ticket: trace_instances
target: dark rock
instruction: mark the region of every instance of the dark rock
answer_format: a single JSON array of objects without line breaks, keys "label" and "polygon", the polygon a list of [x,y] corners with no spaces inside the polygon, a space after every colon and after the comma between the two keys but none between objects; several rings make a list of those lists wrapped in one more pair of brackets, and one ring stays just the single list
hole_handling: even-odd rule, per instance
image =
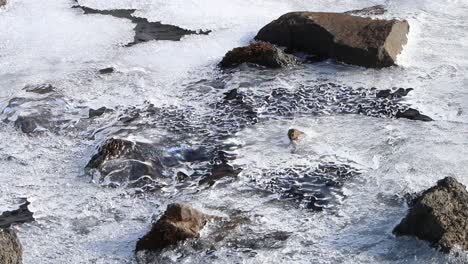
[{"label": "dark rock", "polygon": [[290,141],[295,143],[296,142],[300,141],[305,135],[305,133],[297,129],[289,129],[288,133],[288,137]]},{"label": "dark rock", "polygon": [[340,62],[368,67],[382,68],[394,65],[397,56],[402,50],[407,41],[407,36],[409,29],[408,21],[388,20],[376,20],[340,13],[304,12],[293,12],[284,15],[261,29],[255,39],[272,43],[279,46],[283,46],[292,51],[303,52],[317,56],[331,58]]},{"label": "dark rock", "polygon": [[224,178],[229,177],[237,177],[242,170],[242,169],[238,168],[234,168],[233,166],[228,163],[230,159],[234,159],[233,156],[223,151],[219,151],[213,162],[211,173],[199,181],[199,185],[206,184],[212,185],[217,181]]},{"label": "dark rock", "polygon": [[152,40],[166,40],[179,41],[182,37],[186,35],[197,34],[202,34],[207,35],[212,31],[197,31],[187,30],[176,26],[163,24],[159,22],[151,22],[144,18],[133,16],[133,15],[136,10],[132,9],[99,10],[80,5],[76,5],[72,8],[79,8],[83,10],[85,14],[93,14],[110,15],[118,18],[122,18],[131,20],[136,25],[134,29],[135,33],[134,41],[126,45],[127,47]]},{"label": "dark rock", "polygon": [[110,112],[111,110],[105,107],[100,107],[102,108],[94,109],[89,109],[89,118],[99,117],[100,116],[107,112]]},{"label": "dark rock", "polygon": [[18,116],[18,117],[14,123],[14,125],[15,127],[20,129],[23,133],[30,134],[34,133],[38,127],[37,123],[38,124],[40,123],[44,123],[43,121],[36,117],[24,116]]},{"label": "dark rock", "polygon": [[429,121],[433,121],[433,119],[428,116],[421,114],[418,110],[410,108],[404,111],[401,111],[396,114],[396,118],[403,118],[418,121],[423,121],[427,122]]},{"label": "dark rock", "polygon": [[13,230],[7,229],[0,229],[0,264],[22,264],[22,247],[16,234]]},{"label": "dark rock", "polygon": [[220,64],[221,67],[226,68],[234,67],[238,66],[243,63],[250,63],[271,68],[276,68],[287,67],[285,66],[296,64],[296,58],[292,55],[286,54],[280,49],[271,44],[264,42],[257,42],[249,45],[250,46],[236,48],[228,52],[223,59]]},{"label": "dark rock", "polygon": [[104,68],[99,70],[99,73],[102,74],[109,74],[114,72],[114,68],[112,67],[107,67],[109,68]]},{"label": "dark rock", "polygon": [[159,178],[163,178],[162,171],[162,165],[160,159],[160,154],[154,145],[148,143],[136,142],[115,138],[110,138],[100,147],[95,155],[90,160],[86,167],[89,170],[96,169],[100,174],[100,183],[105,182],[112,185],[116,185],[125,184],[129,187],[138,187],[142,184],[144,185],[151,181]]},{"label": "dark rock", "polygon": [[361,9],[344,12],[346,14],[361,16],[374,16],[386,14],[387,10],[384,5],[376,5],[374,6],[373,6]]},{"label": "dark rock", "polygon": [[379,90],[381,91],[377,92],[376,97],[381,98],[385,98],[389,99],[400,98],[407,96],[410,91],[415,90],[411,88],[403,89],[405,88],[398,88],[397,90],[392,93],[392,90],[388,89],[384,90]]},{"label": "dark rock", "polygon": [[26,199],[26,202],[20,206],[17,210],[3,212],[0,216],[0,228],[9,228],[11,225],[16,224],[20,224],[34,221],[33,212],[29,211],[28,206],[30,204]]},{"label": "dark rock", "polygon": [[448,177],[439,181],[437,185],[423,192],[420,196],[416,198],[409,210],[408,214],[394,230],[393,233],[399,236],[405,235],[419,237],[417,238],[431,242],[433,246],[440,248],[443,252],[448,252],[456,246],[460,247],[464,250],[468,250],[468,193],[465,186],[452,177]]},{"label": "dark rock", "polygon": [[136,252],[145,250],[148,251],[158,251],[171,245],[175,245],[179,242],[189,239],[197,238],[200,236],[200,232],[207,222],[209,220],[214,218],[204,214],[188,205],[180,204],[170,204],[164,213],[158,221],[152,225],[152,230],[138,241],[136,247]]},{"label": "dark rock", "polygon": [[40,95],[51,93],[55,91],[55,89],[52,85],[48,84],[44,84],[40,85],[35,85],[33,86],[29,85],[22,89],[28,92],[39,94],[42,94]]},{"label": "dark rock", "polygon": [[6,6],[7,1],[8,0],[0,0],[0,7],[4,6],[5,4]]}]

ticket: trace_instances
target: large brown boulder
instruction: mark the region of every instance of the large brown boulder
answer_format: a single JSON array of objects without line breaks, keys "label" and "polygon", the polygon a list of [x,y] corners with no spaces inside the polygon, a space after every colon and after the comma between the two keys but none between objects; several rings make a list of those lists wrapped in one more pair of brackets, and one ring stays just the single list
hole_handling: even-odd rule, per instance
[{"label": "large brown boulder", "polygon": [[282,50],[269,43],[265,42],[258,42],[248,45],[250,46],[236,48],[228,52],[223,59],[220,64],[221,67],[226,68],[236,67],[243,63],[249,63],[258,65],[270,68],[276,68],[287,67],[285,66],[296,64],[296,60],[294,56],[289,54],[284,53]]},{"label": "large brown boulder", "polygon": [[169,204],[167,209],[158,221],[153,224],[151,231],[138,241],[136,247],[136,252],[145,250],[150,251],[158,251],[168,246],[177,244],[178,242],[193,238],[198,238],[200,232],[208,220],[213,218],[212,216],[206,215],[188,205],[180,204]]},{"label": "large brown boulder", "polygon": [[22,264],[22,247],[14,231],[10,229],[0,229],[0,264]]},{"label": "large brown boulder", "polygon": [[373,19],[341,13],[309,12],[293,12],[284,15],[262,28],[254,39],[286,47],[293,52],[303,52],[320,57],[331,58],[341,62],[363,66],[379,68],[391,66],[395,64],[397,56],[402,50],[407,41],[407,35],[409,31],[409,25],[407,21]]},{"label": "large brown boulder", "polygon": [[434,246],[445,252],[450,251],[453,247],[458,246],[464,250],[468,250],[468,193],[465,186],[452,177],[448,177],[437,182],[437,185],[425,191],[414,200],[408,214],[394,230],[393,233],[399,236],[406,235],[415,236],[423,240],[429,241]]}]

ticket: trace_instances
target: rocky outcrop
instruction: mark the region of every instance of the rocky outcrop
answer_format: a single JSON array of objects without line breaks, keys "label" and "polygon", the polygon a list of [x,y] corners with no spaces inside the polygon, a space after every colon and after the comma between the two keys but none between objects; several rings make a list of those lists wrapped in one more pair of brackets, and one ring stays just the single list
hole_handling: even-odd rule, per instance
[{"label": "rocky outcrop", "polygon": [[22,264],[22,247],[15,232],[10,229],[0,229],[0,264]]},{"label": "rocky outcrop", "polygon": [[33,213],[30,211],[28,207],[30,203],[26,200],[27,201],[18,208],[18,209],[10,211],[6,211],[1,214],[0,217],[0,228],[9,228],[11,225],[16,224],[20,224],[34,221]]},{"label": "rocky outcrop", "polygon": [[175,203],[168,205],[167,209],[158,221],[153,224],[151,231],[138,241],[136,247],[136,252],[143,251],[158,251],[171,245],[176,245],[178,242],[194,238],[198,238],[203,227],[204,227],[208,220],[212,219],[215,217],[204,214],[188,205]]},{"label": "rocky outcrop", "polygon": [[258,65],[270,68],[276,68],[287,67],[285,66],[296,64],[296,60],[294,56],[285,53],[280,49],[271,44],[264,42],[258,42],[248,45],[250,46],[236,48],[228,52],[224,57],[220,64],[221,67],[225,68],[229,68],[238,66],[243,63],[249,63]]},{"label": "rocky outcrop", "polygon": [[284,15],[262,28],[254,39],[269,42],[276,45],[285,47],[292,52],[302,52],[321,57],[328,57],[340,62],[368,67],[380,68],[395,65],[397,57],[407,42],[407,35],[409,31],[409,25],[407,21],[389,20],[377,20],[340,13],[308,12],[293,12]]},{"label": "rocky outcrop", "polygon": [[436,186],[425,191],[414,200],[407,215],[394,230],[394,234],[399,235],[415,236],[421,239],[431,242],[433,246],[437,247],[446,252],[450,251],[455,246],[461,247],[464,250],[468,250],[468,193],[465,186],[452,177],[448,177],[439,181]]},{"label": "rocky outcrop", "polygon": [[434,120],[430,117],[422,114],[417,110],[412,108],[410,108],[404,111],[400,111],[396,114],[396,118],[401,118],[418,121],[423,121],[427,122],[432,121]]},{"label": "rocky outcrop", "polygon": [[159,157],[158,151],[152,144],[116,138],[109,138],[100,146],[97,152],[90,160],[86,167],[89,170],[96,169],[100,174],[100,182],[104,182],[111,186],[121,185],[123,184],[129,187],[135,187],[144,185],[154,179],[162,178],[162,164]]}]

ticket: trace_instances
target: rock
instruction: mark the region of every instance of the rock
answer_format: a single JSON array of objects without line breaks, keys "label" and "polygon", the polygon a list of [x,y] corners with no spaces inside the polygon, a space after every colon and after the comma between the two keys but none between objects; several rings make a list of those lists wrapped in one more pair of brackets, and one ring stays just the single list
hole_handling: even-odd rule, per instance
[{"label": "rock", "polygon": [[376,93],[376,97],[381,98],[385,98],[389,99],[400,98],[407,96],[410,91],[415,90],[412,88],[408,88],[406,89],[402,88],[398,88],[397,90],[392,93],[392,92],[390,89],[382,90]]},{"label": "rock", "polygon": [[140,239],[137,243],[135,252],[146,250],[149,251],[158,251],[171,245],[175,245],[179,242],[189,239],[200,237],[200,232],[207,222],[209,220],[214,218],[204,214],[188,205],[175,203],[169,205],[164,213],[158,221],[154,223],[150,232]]},{"label": "rock", "polygon": [[392,232],[398,236],[415,236],[419,239],[429,241],[434,246],[445,252],[448,252],[457,245],[464,250],[468,250],[468,193],[465,186],[452,177],[448,177],[437,182],[437,185],[425,191],[415,199],[407,215]]},{"label": "rock", "polygon": [[402,50],[407,41],[407,36],[409,29],[408,21],[388,20],[377,20],[340,13],[306,12],[293,12],[284,15],[262,28],[254,39],[269,42],[276,45],[285,47],[289,50],[297,52],[303,52],[321,57],[331,58],[340,62],[368,67],[379,68],[395,65],[397,56]]},{"label": "rock", "polygon": [[153,40],[164,40],[179,41],[184,35],[199,34],[207,35],[212,31],[197,31],[187,30],[176,26],[163,24],[159,22],[152,22],[145,18],[134,16],[136,9],[124,9],[102,10],[95,9],[77,4],[71,8],[78,8],[83,10],[84,14],[97,14],[114,16],[115,17],[129,20],[136,25],[134,29],[135,34],[133,42],[127,44],[126,46],[129,47],[141,43]]},{"label": "rock", "polygon": [[55,92],[55,87],[49,84],[42,84],[40,85],[29,85],[23,88],[26,92],[34,93],[39,94],[41,95],[50,93]]},{"label": "rock", "polygon": [[20,224],[34,221],[33,213],[28,209],[28,207],[30,203],[26,200],[26,202],[20,206],[17,210],[3,212],[0,216],[0,228],[9,228],[11,225],[16,224]]},{"label": "rock", "polygon": [[96,169],[100,174],[100,182],[110,184],[111,186],[124,184],[128,187],[136,187],[147,183],[159,178],[163,178],[162,171],[162,165],[160,160],[158,151],[152,144],[139,142],[135,142],[123,139],[114,138],[110,138],[100,147],[95,155],[90,160],[86,167],[89,170]]},{"label": "rock", "polygon": [[112,110],[105,107],[102,107],[97,109],[91,109],[90,107],[89,112],[89,118],[99,117],[100,116],[107,112],[109,112]]},{"label": "rock", "polygon": [[0,229],[0,264],[22,264],[22,247],[15,232],[9,229]]},{"label": "rock", "polygon": [[361,9],[344,12],[346,14],[362,16],[374,16],[386,14],[387,10],[384,5],[376,5],[374,6],[373,6]]},{"label": "rock", "polygon": [[295,129],[289,129],[288,133],[288,137],[291,142],[296,143],[302,139],[304,136],[305,138],[305,133],[299,130]]},{"label": "rock", "polygon": [[403,118],[418,121],[423,121],[427,122],[429,121],[433,121],[433,119],[428,116],[421,114],[418,110],[411,108],[408,109],[404,111],[400,111],[396,114],[396,118]]},{"label": "rock", "polygon": [[8,0],[0,0],[0,7],[4,6],[5,4],[6,6],[7,1]]},{"label": "rock", "polygon": [[280,49],[271,44],[264,42],[258,42],[248,45],[250,46],[236,48],[228,52],[224,57],[220,64],[221,67],[226,68],[236,67],[243,63],[250,63],[270,68],[276,68],[287,67],[285,66],[296,64],[296,60],[294,56],[285,53]]},{"label": "rock", "polygon": [[109,68],[100,69],[99,72],[101,74],[109,74],[114,72],[114,68],[112,67],[107,67]]}]

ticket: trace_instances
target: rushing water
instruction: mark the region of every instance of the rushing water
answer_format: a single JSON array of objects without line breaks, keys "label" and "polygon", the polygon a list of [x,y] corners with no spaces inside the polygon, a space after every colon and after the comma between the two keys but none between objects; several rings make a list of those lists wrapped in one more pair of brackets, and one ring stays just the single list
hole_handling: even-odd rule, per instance
[{"label": "rushing water", "polygon": [[[4,122],[0,123],[0,211],[16,209],[27,198],[37,221],[15,226],[24,248],[24,263],[134,263],[135,242],[149,230],[153,215],[158,216],[168,203],[177,201],[189,203],[205,212],[228,217],[236,224],[213,223],[206,227],[199,241],[191,241],[162,253],[157,259],[167,263],[466,263],[468,256],[462,251],[445,256],[414,238],[395,238],[390,232],[406,213],[405,195],[425,189],[444,176],[453,176],[468,185],[468,2],[464,0],[422,1],[387,0],[170,0],[80,0],[80,4],[97,9],[136,9],[134,15],[190,30],[212,30],[208,35],[187,35],[180,41],[160,40],[124,47],[135,39],[131,20],[98,14],[85,14],[70,0],[10,0],[8,5],[0,9],[0,105]],[[262,26],[286,12],[295,10],[344,11],[383,3],[389,11],[382,17],[407,19],[411,26],[408,43],[398,61],[399,67],[378,70],[335,64],[329,61],[280,70],[268,70],[247,66],[231,72],[221,72],[216,66],[227,50],[247,43]],[[91,175],[85,168],[98,146],[109,136],[117,136],[154,144],[159,155],[166,157],[164,178],[147,188],[107,187],[106,181]],[[24,114],[48,120],[40,133],[26,134],[28,127],[15,125],[16,116]],[[220,162],[241,173],[236,177],[226,177],[211,186],[205,176]],[[420,122],[394,118],[395,110],[412,107],[433,118],[434,122]],[[382,100],[375,97],[376,89],[414,88],[408,96],[397,100]],[[292,126],[308,134],[298,146],[289,145],[286,133]],[[56,91],[44,94],[28,92],[25,85],[51,84]],[[115,109],[97,118],[87,119],[88,109],[103,107]],[[174,175],[180,171],[192,176],[187,182],[177,182]],[[101,76],[97,70],[113,66],[116,72]]]}]

